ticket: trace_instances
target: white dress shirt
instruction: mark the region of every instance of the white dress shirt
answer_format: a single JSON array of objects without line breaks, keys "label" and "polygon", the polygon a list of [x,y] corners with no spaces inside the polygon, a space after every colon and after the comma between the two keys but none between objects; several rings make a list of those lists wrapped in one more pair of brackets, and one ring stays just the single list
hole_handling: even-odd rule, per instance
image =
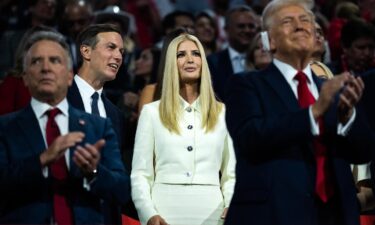
[{"label": "white dress shirt", "polygon": [[99,89],[101,90],[96,90],[88,83],[78,75],[74,75],[74,79],[76,83],[82,99],[85,111],[86,112],[91,114],[92,110],[91,106],[92,100],[91,96],[95,93],[93,92],[98,92],[99,96],[98,101],[98,107],[100,116],[105,118],[107,117],[105,109],[104,104],[101,97],[103,90],[103,88]]},{"label": "white dress shirt", "polygon": [[238,52],[229,46],[228,47],[229,55],[231,62],[231,63],[233,70],[234,73],[244,72],[245,70],[245,54],[241,53]]},{"label": "white dress shirt", "polygon": [[[61,112],[62,113],[57,114],[55,118],[55,120],[59,128],[61,136],[62,135],[66,135],[68,132],[68,123],[69,119],[68,108],[68,103],[66,99],[66,98],[62,101],[55,107],[53,107],[46,103],[41,102],[34,98],[32,98],[31,101],[31,106],[38,120],[39,125],[45,144],[46,148],[48,148],[48,145],[46,139],[46,126],[48,118],[48,116],[46,112],[54,108],[58,108]],[[70,162],[69,158],[70,156],[69,151],[65,151],[65,155],[66,163],[68,170],[70,167]],[[43,169],[43,174],[46,178],[48,175],[48,168],[46,167],[44,168]]]},{"label": "white dress shirt", "polygon": [[[297,89],[298,85],[298,81],[294,79],[294,78],[298,71],[290,65],[279,60],[274,57],[273,62],[282,74],[292,90],[298,100],[298,94]],[[318,88],[313,80],[310,64],[308,64],[302,71],[306,74],[307,78],[308,87],[311,93],[317,100],[319,96]],[[344,125],[341,123],[338,124],[337,133],[339,135],[345,136],[349,130],[355,118],[356,112],[355,110],[348,122]],[[319,124],[315,120],[312,113],[312,106],[310,106],[309,109],[310,123],[311,127],[311,131],[314,136],[318,136],[320,132],[319,129]]]},{"label": "white dress shirt", "polygon": [[[154,183],[192,185],[216,185],[221,187],[224,200],[225,207],[228,207],[233,194],[235,179],[235,158],[232,140],[228,133],[225,121],[225,108],[221,112],[214,130],[206,133],[202,126],[199,99],[190,105],[181,98],[181,107],[182,111],[179,123],[180,134],[172,133],[162,124],[159,115],[159,107],[160,101],[153,102],[144,106],[140,115],[136,134],[131,176],[131,183],[132,197],[139,214],[141,221],[147,221],[152,216],[158,214],[154,206],[151,196],[151,190]],[[219,171],[221,171],[221,180],[219,177]]]}]

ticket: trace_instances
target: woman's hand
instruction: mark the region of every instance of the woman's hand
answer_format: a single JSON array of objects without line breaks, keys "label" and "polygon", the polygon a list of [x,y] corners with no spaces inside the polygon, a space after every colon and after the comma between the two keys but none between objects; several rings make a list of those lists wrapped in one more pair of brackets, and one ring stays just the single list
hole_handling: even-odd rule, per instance
[{"label": "woman's hand", "polygon": [[168,225],[168,224],[161,216],[157,215],[153,216],[148,220],[147,225]]},{"label": "woman's hand", "polygon": [[226,209],[225,207],[221,216],[221,219],[225,219],[227,214],[228,208],[227,206]]}]

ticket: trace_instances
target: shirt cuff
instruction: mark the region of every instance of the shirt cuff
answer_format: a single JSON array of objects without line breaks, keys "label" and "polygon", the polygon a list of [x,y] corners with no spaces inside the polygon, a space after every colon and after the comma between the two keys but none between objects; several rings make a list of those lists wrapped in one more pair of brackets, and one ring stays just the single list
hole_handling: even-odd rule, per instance
[{"label": "shirt cuff", "polygon": [[353,113],[348,122],[344,125],[341,123],[338,124],[337,130],[337,134],[341,136],[346,136],[352,126],[353,123],[356,116],[356,111],[354,108]]},{"label": "shirt cuff", "polygon": [[309,112],[311,132],[313,136],[318,136],[320,134],[319,127],[319,123],[314,119],[312,111],[312,106],[309,107]]}]

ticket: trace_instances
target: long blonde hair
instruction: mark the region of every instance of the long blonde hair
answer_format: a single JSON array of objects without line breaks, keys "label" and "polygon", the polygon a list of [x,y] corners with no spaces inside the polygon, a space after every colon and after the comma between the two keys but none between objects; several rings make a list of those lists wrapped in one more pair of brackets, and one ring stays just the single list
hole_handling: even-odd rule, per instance
[{"label": "long blonde hair", "polygon": [[214,129],[223,106],[222,104],[216,100],[211,83],[211,77],[203,47],[199,40],[195,36],[188,34],[182,34],[174,39],[168,46],[164,71],[163,86],[160,102],[159,109],[160,118],[163,125],[172,132],[179,134],[179,120],[183,109],[182,109],[180,101],[180,77],[177,65],[177,49],[182,42],[188,40],[193,41],[197,46],[201,55],[202,62],[199,92],[200,93],[199,102],[201,107],[202,119],[202,127],[208,132]]}]

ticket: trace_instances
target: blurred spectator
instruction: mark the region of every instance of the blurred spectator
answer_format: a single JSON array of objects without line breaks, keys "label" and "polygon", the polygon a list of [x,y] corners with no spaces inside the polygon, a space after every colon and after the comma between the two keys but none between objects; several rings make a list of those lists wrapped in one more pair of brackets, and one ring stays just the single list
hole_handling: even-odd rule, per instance
[{"label": "blurred spectator", "polygon": [[[162,22],[163,33],[163,37],[167,35],[171,32],[178,28],[183,28],[187,30],[192,33],[194,33],[194,15],[188,12],[176,10],[165,16]],[[163,44],[163,40],[162,40],[155,45],[159,48],[161,48]]]},{"label": "blurred spectator", "polygon": [[207,56],[211,54],[216,52],[218,48],[217,43],[218,32],[216,23],[212,16],[211,16],[206,12],[202,11],[195,16],[195,34],[202,44],[204,48],[205,52]]},{"label": "blurred spectator", "polygon": [[367,22],[371,22],[374,26],[375,24],[375,1],[373,0],[358,0],[358,4],[360,8],[362,18],[364,18]]},{"label": "blurred spectator", "polygon": [[271,62],[272,60],[272,56],[271,52],[268,51],[263,49],[263,47],[260,36],[259,32],[253,39],[250,45],[246,54],[246,69],[247,71],[258,70],[266,68]]},{"label": "blurred spectator", "polygon": [[375,34],[374,27],[370,24],[362,20],[351,20],[345,24],[342,30],[341,35],[341,42],[343,50],[343,54],[341,55],[340,59],[332,63],[331,67],[333,74],[338,74],[344,71],[348,71],[354,74],[359,75],[374,67],[374,60],[375,38]]},{"label": "blurred spectator", "polygon": [[60,30],[66,37],[68,45],[69,43],[70,52],[72,57],[73,65],[73,69],[75,73],[76,73],[80,65],[81,60],[80,59],[80,55],[77,48],[76,38],[78,34],[92,22],[93,18],[93,6],[89,0],[68,0],[65,6],[63,15],[60,26]]},{"label": "blurred spectator", "polygon": [[6,72],[14,66],[15,61],[15,56],[14,54],[23,36],[28,29],[35,26],[42,25],[53,26],[55,21],[56,5],[56,0],[30,0],[28,10],[29,14],[21,18],[25,21],[22,29],[5,31],[2,35],[0,39],[0,50],[1,48],[0,57],[0,80],[5,76]]},{"label": "blurred spectator", "polygon": [[137,33],[136,41],[139,47],[143,49],[152,46],[158,39],[161,34],[161,18],[158,11],[156,6],[153,0],[126,0],[124,5],[124,9],[128,12],[134,15]]},{"label": "blurred spectator", "polygon": [[328,30],[327,34],[327,38],[329,45],[331,53],[331,59],[334,61],[338,59],[342,53],[342,49],[340,44],[341,30],[345,23],[349,20],[356,19],[354,18],[359,18],[359,9],[358,5],[355,4],[350,2],[342,2],[336,6],[335,11],[334,17],[331,21]]},{"label": "blurred spectator", "polygon": [[0,85],[0,115],[8,113],[14,112],[23,108],[29,103],[31,97],[28,88],[24,85],[23,78],[24,72],[23,63],[23,59],[25,52],[25,45],[29,37],[34,33],[38,31],[53,31],[53,29],[49,27],[41,25],[33,27],[26,31],[19,44],[15,54],[15,66],[7,72],[7,74],[4,80]]},{"label": "blurred spectator", "polygon": [[241,5],[234,7],[227,12],[225,20],[225,27],[228,39],[229,45],[227,48],[214,54],[212,54],[207,58],[212,76],[214,90],[219,99],[225,102],[223,98],[224,94],[224,91],[228,77],[235,73],[241,72],[245,70],[245,53],[254,37],[259,30],[259,18],[251,8],[245,5]]},{"label": "blurred spectator", "polygon": [[333,78],[333,75],[329,68],[324,64],[323,63],[323,59],[326,52],[326,48],[324,34],[321,26],[316,22],[315,21],[316,40],[313,54],[312,55],[312,60],[310,64],[312,70],[317,76],[322,77],[326,79],[330,79]]}]

